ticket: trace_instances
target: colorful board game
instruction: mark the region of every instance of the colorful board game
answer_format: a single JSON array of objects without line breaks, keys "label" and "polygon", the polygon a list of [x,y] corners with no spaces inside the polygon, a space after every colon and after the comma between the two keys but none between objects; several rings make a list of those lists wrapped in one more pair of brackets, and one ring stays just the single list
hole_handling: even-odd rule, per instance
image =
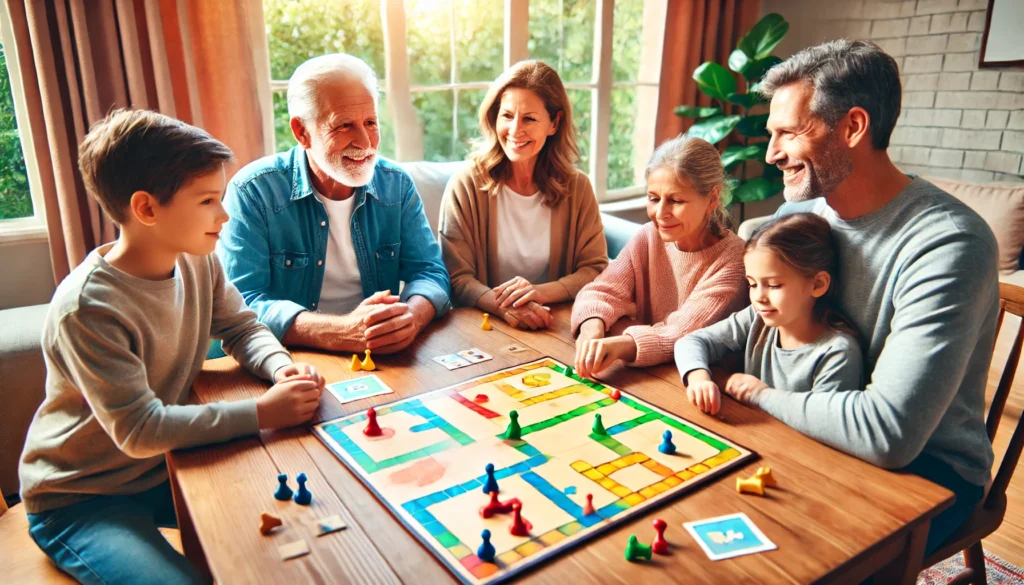
[{"label": "colorful board game", "polygon": [[[591,538],[603,530],[646,511],[738,466],[753,456],[751,452],[711,432],[623,392],[594,381],[581,379],[555,360],[546,358],[373,409],[368,420],[366,411],[316,425],[315,434],[383,501],[396,517],[466,584],[491,584],[504,581]],[[516,536],[509,531],[515,515],[506,510],[483,517],[482,508],[517,501],[521,518],[531,524],[528,535]],[[485,563],[490,549],[480,550],[482,530],[489,529],[494,559]],[[667,454],[658,450],[668,430],[676,452]],[[484,491],[490,482],[497,481],[498,497]],[[520,439],[505,439],[512,425]],[[368,436],[363,432],[369,425],[378,436]],[[484,471],[488,463],[494,465],[491,474]]]}]

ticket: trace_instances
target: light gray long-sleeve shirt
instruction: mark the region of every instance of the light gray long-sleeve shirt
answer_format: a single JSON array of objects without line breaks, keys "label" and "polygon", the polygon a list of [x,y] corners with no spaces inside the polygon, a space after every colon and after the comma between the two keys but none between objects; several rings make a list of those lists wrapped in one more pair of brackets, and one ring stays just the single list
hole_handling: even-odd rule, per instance
[{"label": "light gray long-sleeve shirt", "polygon": [[678,340],[674,348],[676,364],[685,383],[687,373],[697,369],[709,370],[710,364],[718,361],[731,352],[744,352],[744,372],[757,377],[772,388],[791,392],[826,391],[859,388],[862,384],[863,363],[861,350],[855,337],[847,333],[828,329],[813,342],[794,349],[783,349],[779,343],[779,330],[774,327],[767,327],[752,305],[719,322],[690,334]]},{"label": "light gray long-sleeve shirt", "polygon": [[866,390],[858,387],[834,392],[795,393],[768,389],[758,395],[756,405],[805,435],[884,468],[902,468],[923,453],[938,458],[971,483],[983,486],[989,479],[994,454],[984,424],[986,378],[993,351],[999,305],[996,242],[990,227],[966,205],[918,176],[884,208],[849,222],[838,217],[823,199],[785,204],[776,215],[813,211],[829,221],[840,247],[839,306],[867,343],[866,370],[870,375]]},{"label": "light gray long-sleeve shirt", "polygon": [[223,340],[225,349],[249,370],[271,380],[276,369],[291,363],[291,358],[270,331],[259,323],[225,275],[216,255],[180,255],[172,278],[156,281],[134,277],[114,268],[103,257],[112,244],[96,249],[57,287],[44,324],[42,347],[47,368],[46,395],[29,428],[19,470],[22,498],[30,514],[66,506],[96,495],[133,494],[152,488],[167,479],[163,455],[170,450],[232,439],[259,431],[255,399],[202,405],[186,405],[191,387],[203,364],[211,336]]}]

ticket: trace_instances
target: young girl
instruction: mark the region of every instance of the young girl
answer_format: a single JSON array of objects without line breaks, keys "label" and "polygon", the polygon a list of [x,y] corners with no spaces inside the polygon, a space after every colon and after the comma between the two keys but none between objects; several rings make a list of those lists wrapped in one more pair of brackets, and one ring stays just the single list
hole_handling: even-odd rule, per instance
[{"label": "young girl", "polygon": [[674,341],[686,334],[716,322],[738,308],[736,304],[743,285],[743,240],[728,229],[729,221],[723,206],[727,196],[720,154],[708,141],[683,135],[658,146],[647,168],[647,212],[651,222],[641,227],[607,269],[577,295],[571,318],[573,334],[578,334],[575,363],[580,376],[591,377],[619,360],[640,368],[671,361]]},{"label": "young girl", "polygon": [[776,219],[762,227],[747,243],[744,259],[751,306],[722,321],[680,339],[675,346],[675,359],[691,402],[706,413],[717,414],[721,404],[719,387],[711,380],[708,366],[730,352],[745,351],[745,373],[733,375],[726,385],[725,392],[737,398],[749,398],[761,388],[769,387],[794,392],[861,389],[863,362],[859,344],[851,328],[832,307],[836,295],[837,249],[828,222],[818,215],[799,213]]}]

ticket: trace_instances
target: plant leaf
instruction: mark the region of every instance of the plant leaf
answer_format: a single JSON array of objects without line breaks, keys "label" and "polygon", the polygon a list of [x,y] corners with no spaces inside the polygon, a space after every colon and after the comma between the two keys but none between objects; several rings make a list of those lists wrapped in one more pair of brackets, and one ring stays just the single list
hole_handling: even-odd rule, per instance
[{"label": "plant leaf", "polygon": [[728,95],[736,92],[737,88],[736,81],[730,72],[719,64],[712,62],[705,62],[694,71],[693,77],[696,81],[700,90],[711,97],[725,101]]},{"label": "plant leaf", "polygon": [[749,109],[758,104],[767,103],[760,94],[752,93],[742,94],[738,93],[734,93],[727,96],[727,100],[732,103],[739,105],[745,108]]},{"label": "plant leaf", "polygon": [[674,111],[675,115],[682,117],[699,119],[714,116],[721,113],[721,109],[716,107],[704,107],[683,105],[685,106],[678,106]]},{"label": "plant leaf", "polygon": [[768,118],[768,114],[748,116],[742,119],[736,126],[736,130],[745,137],[754,138],[765,136],[770,136],[766,129],[766,125]]},{"label": "plant leaf", "polygon": [[736,200],[745,203],[764,200],[778,193],[782,188],[780,182],[770,181],[761,177],[755,177],[747,181],[734,191],[733,196]]},{"label": "plant leaf", "polygon": [[742,73],[743,69],[747,66],[750,61],[749,57],[740,49],[736,49],[728,56],[728,65],[731,70],[738,73]]},{"label": "plant leaf", "polygon": [[749,32],[740,40],[738,47],[751,59],[762,59],[770,55],[788,31],[790,25],[779,13],[770,13],[753,26]]},{"label": "plant leaf", "polygon": [[687,133],[690,136],[701,138],[712,144],[715,144],[725,138],[741,121],[741,117],[737,115],[729,116],[716,116],[699,122],[690,127]]},{"label": "plant leaf", "polygon": [[740,73],[749,81],[760,80],[769,69],[782,62],[782,59],[773,55],[769,55],[761,59],[749,61],[744,69]]},{"label": "plant leaf", "polygon": [[728,169],[745,160],[750,160],[763,159],[767,148],[767,143],[761,143],[745,146],[739,145],[729,146],[721,156],[723,166]]}]

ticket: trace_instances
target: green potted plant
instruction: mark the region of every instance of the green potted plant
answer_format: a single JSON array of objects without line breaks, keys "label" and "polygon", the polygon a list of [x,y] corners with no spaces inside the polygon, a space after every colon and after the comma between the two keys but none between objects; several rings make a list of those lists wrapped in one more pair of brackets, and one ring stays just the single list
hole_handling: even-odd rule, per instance
[{"label": "green potted plant", "polygon": [[[747,161],[763,161],[767,151],[767,113],[751,114],[756,106],[767,103],[757,90],[759,82],[767,71],[783,60],[771,54],[790,28],[788,23],[780,14],[772,13],[762,18],[740,40],[737,47],[728,58],[728,69],[715,62],[705,62],[694,71],[693,76],[700,91],[711,98],[714,105],[710,107],[680,106],[675,109],[675,115],[698,120],[686,133],[717,145],[736,131],[742,138],[741,143],[728,145],[722,153],[722,161],[727,173],[731,171],[732,200],[740,203],[740,217],[743,221],[743,203],[764,200],[782,191],[781,172],[773,165],[765,165],[759,176],[748,176]],[[730,104],[739,109],[740,114],[730,114],[725,110]],[[729,70],[741,76],[742,87],[738,84],[735,76]]]}]

